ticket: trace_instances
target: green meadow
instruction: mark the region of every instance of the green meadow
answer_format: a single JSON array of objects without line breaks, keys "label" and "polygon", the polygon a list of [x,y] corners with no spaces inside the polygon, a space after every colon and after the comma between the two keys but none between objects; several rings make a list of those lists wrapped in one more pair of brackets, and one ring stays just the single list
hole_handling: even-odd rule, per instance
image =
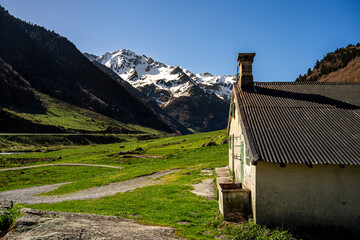
[{"label": "green meadow", "polygon": [[[201,169],[214,169],[218,167],[227,165],[228,153],[228,145],[225,140],[227,138],[225,130],[191,135],[140,140],[137,136],[124,135],[119,137],[123,141],[116,143],[63,146],[43,152],[33,152],[14,155],[0,155],[0,168],[4,168],[44,164],[65,163],[82,163],[118,166],[122,169],[115,169],[98,167],[72,166],[49,166],[0,172],[1,191],[33,186],[65,182],[73,182],[43,195],[54,195],[68,193],[88,188],[131,179],[164,170],[176,169],[177,171],[163,177],[160,183],[131,191],[97,199],[71,201],[49,204],[36,204],[27,206],[35,209],[110,215],[133,219],[142,224],[157,225],[174,227],[178,236],[194,239],[213,239],[219,237],[233,239],[293,239],[289,233],[278,230],[270,230],[251,222],[238,225],[224,222],[219,213],[217,200],[211,200],[191,193],[192,185],[200,182],[205,179],[215,179],[215,174],[209,176],[202,174]],[[214,142],[214,146],[203,146],[203,143]],[[239,225],[244,228],[239,235]]]}]

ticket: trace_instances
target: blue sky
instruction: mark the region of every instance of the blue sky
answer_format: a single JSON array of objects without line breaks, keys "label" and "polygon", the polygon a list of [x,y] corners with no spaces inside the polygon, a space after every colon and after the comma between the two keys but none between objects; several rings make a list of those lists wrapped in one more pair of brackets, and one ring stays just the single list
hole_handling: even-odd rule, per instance
[{"label": "blue sky", "polygon": [[266,0],[245,1],[241,0],[183,0],[179,1],[171,0],[75,0],[64,0],[60,1],[50,0],[0,0],[0,4],[13,15],[26,21],[41,25],[66,37],[76,45],[80,51],[98,54],[125,48],[151,57],[156,60],[171,65],[184,67],[195,73],[206,72],[220,75],[235,74],[237,52],[256,52],[253,69],[254,81],[294,81],[299,74],[304,73],[328,52],[360,41],[360,1],[341,0],[337,1],[328,0],[324,1]]}]

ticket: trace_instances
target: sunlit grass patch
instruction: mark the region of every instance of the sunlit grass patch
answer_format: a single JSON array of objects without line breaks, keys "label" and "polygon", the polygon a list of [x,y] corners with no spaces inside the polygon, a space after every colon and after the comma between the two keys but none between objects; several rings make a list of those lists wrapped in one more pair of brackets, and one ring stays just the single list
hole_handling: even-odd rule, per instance
[{"label": "sunlit grass patch", "polygon": [[51,184],[66,182],[79,181],[83,180],[85,181],[96,181],[96,179],[101,179],[106,176],[113,174],[120,171],[120,169],[86,166],[47,166],[45,167],[34,168],[28,169],[21,169],[17,170],[0,172],[0,191],[4,191],[9,190],[16,189],[33,186],[37,186]]}]

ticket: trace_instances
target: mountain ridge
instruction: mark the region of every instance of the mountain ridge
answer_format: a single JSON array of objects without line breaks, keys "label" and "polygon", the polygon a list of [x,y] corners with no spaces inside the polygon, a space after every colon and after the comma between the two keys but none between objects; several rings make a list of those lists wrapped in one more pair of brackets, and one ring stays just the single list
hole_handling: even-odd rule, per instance
[{"label": "mountain ridge", "polygon": [[157,61],[145,55],[138,55],[132,51],[127,49],[122,49],[97,56],[93,54],[83,53],[89,60],[95,61],[105,66],[110,69],[115,73],[149,98],[153,99],[157,104],[171,116],[185,126],[193,131],[211,131],[225,128],[227,123],[228,106],[231,96],[232,84],[235,80],[235,76],[217,76],[209,73],[195,74],[186,69],[179,66],[171,66]]},{"label": "mountain ridge", "polygon": [[147,104],[155,114],[159,117],[167,124],[174,129],[182,134],[187,134],[191,133],[187,128],[177,121],[161,108],[158,105],[153,99],[147,97],[146,95],[130,85],[127,81],[124,80],[114,72],[110,69],[94,60],[91,60],[92,63],[109,76],[120,83],[128,92],[141,101]]}]

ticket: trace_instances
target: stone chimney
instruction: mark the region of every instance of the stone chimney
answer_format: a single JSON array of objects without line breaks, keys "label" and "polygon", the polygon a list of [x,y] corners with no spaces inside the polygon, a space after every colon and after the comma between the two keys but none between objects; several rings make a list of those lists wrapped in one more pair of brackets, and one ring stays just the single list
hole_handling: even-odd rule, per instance
[{"label": "stone chimney", "polygon": [[237,62],[239,63],[238,67],[237,76],[237,80],[236,85],[237,83],[241,90],[253,90],[253,83],[252,66],[253,60],[256,53],[239,53],[238,55]]}]

